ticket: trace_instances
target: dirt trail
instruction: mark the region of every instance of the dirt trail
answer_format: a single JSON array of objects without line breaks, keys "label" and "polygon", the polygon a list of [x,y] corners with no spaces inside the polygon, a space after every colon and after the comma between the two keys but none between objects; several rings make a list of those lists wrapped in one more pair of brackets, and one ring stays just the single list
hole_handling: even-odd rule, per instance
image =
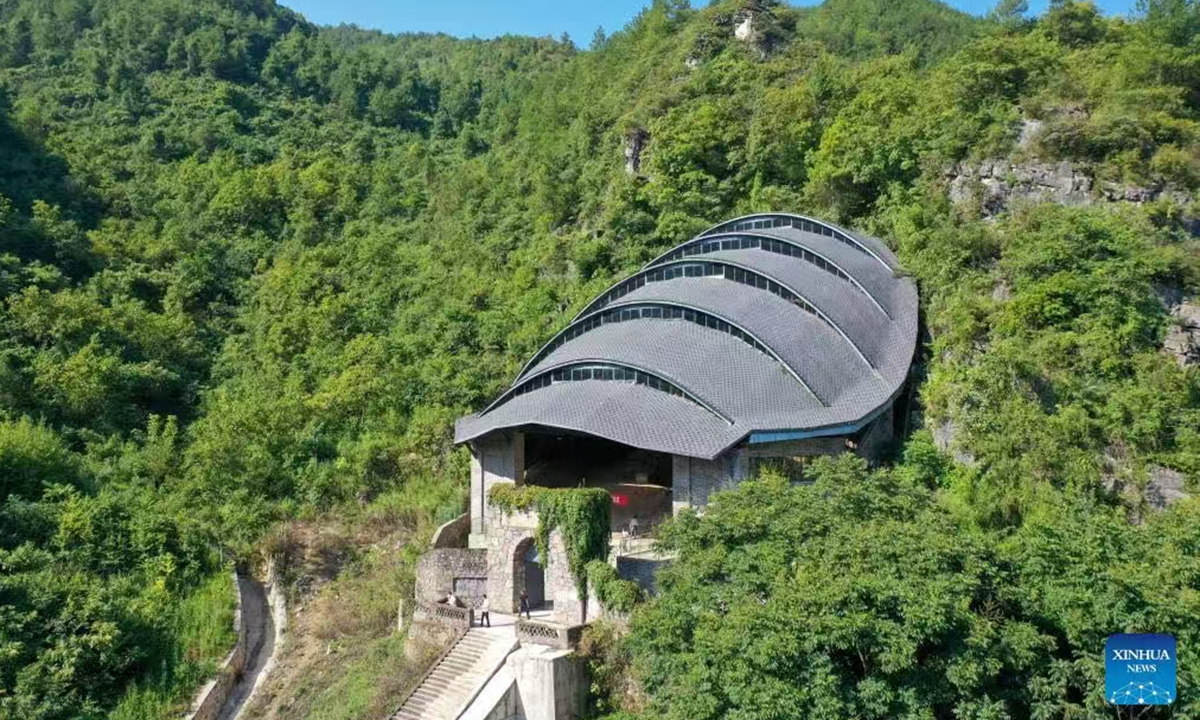
[{"label": "dirt trail", "polygon": [[267,601],[266,592],[261,582],[251,576],[239,574],[238,578],[244,611],[243,619],[244,629],[247,634],[247,654],[245,667],[242,675],[218,717],[218,720],[234,720],[240,716],[241,710],[255,687],[264,668],[274,653],[275,643],[275,628],[273,615]]}]

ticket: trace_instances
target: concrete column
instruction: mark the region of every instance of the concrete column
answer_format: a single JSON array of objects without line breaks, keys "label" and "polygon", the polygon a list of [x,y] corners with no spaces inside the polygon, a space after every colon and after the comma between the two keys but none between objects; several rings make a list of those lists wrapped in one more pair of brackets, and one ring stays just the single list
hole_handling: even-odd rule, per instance
[{"label": "concrete column", "polygon": [[488,505],[487,497],[490,490],[496,483],[523,483],[525,469],[523,432],[498,432],[481,439],[472,444],[472,474],[471,497],[472,523],[469,547],[486,547],[485,537],[489,530],[489,522],[496,511]]},{"label": "concrete column", "polygon": [[[484,476],[483,469],[480,459],[480,453],[475,444],[471,442],[470,447],[471,456],[470,471],[470,502],[471,524],[470,532],[472,536],[484,533],[483,521],[484,517]],[[476,547],[474,540],[469,542],[470,547]]]},{"label": "concrete column", "polygon": [[511,445],[512,449],[512,479],[518,485],[523,485],[525,480],[524,476],[525,468],[525,442],[524,434],[519,431],[514,431]]},{"label": "concrete column", "polygon": [[589,681],[586,663],[570,650],[557,650],[529,644],[521,648],[509,656],[507,663],[511,665],[527,720],[571,720],[582,716],[586,708]]},{"label": "concrete column", "polygon": [[683,510],[692,506],[691,489],[691,474],[692,458],[674,455],[672,459],[672,496],[673,514],[677,515]]}]

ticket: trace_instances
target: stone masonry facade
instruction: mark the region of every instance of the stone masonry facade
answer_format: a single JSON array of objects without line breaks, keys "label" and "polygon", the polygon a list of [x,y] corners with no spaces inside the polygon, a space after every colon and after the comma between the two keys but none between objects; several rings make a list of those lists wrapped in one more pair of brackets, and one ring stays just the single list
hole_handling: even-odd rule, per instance
[{"label": "stone masonry facade", "polygon": [[[527,513],[514,513],[508,516],[498,512],[488,520],[486,535],[488,594],[497,610],[514,613],[518,611],[520,593],[526,586],[524,556],[535,542],[537,519],[535,515]],[[568,565],[564,543],[560,532],[556,531],[550,535],[549,555],[543,567],[546,599],[553,602],[555,621],[570,624],[579,623],[582,616],[582,604]]]},{"label": "stone masonry facade", "polygon": [[453,591],[460,595],[464,603],[473,606],[480,600],[479,591],[488,576],[487,551],[480,549],[452,548],[436,548],[428,551],[421,556],[417,564],[416,600],[420,602],[438,602]]}]

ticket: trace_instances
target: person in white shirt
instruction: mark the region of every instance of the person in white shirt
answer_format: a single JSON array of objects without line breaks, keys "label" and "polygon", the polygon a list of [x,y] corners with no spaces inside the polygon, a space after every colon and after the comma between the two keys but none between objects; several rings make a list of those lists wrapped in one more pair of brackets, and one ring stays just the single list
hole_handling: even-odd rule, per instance
[{"label": "person in white shirt", "polygon": [[486,622],[486,626],[490,628],[490,604],[486,594],[484,594],[479,605],[480,615],[479,622],[482,627]]}]

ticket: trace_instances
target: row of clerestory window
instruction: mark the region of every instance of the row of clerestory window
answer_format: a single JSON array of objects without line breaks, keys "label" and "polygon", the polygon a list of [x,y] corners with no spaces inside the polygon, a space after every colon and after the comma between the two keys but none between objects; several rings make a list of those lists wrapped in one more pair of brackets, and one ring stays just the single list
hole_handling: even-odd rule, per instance
[{"label": "row of clerestory window", "polygon": [[691,263],[680,263],[647,269],[620,283],[594,301],[584,312],[591,312],[604,307],[649,283],[665,281],[682,277],[720,277],[771,292],[813,315],[832,327],[831,323],[809,303],[784,286],[758,273],[718,261],[702,261]]},{"label": "row of clerestory window", "polygon": [[529,362],[528,367],[532,367],[543,358],[566,343],[603,325],[641,319],[681,320],[729,334],[762,353],[776,359],[772,351],[748,333],[734,325],[714,315],[701,311],[664,303],[650,303],[611,308],[595,314],[573,324],[559,334],[549,343]]},{"label": "row of clerestory window", "polygon": [[702,238],[674,249],[668,254],[659,259],[660,263],[723,250],[761,249],[778,254],[801,259],[847,282],[851,281],[850,276],[839,268],[822,257],[806,249],[776,239],[751,236],[706,240]]},{"label": "row of clerestory window", "polygon": [[620,382],[641,385],[675,396],[684,398],[703,407],[695,398],[674,384],[655,375],[618,364],[588,362],[590,363],[566,366],[541,374],[514,387],[497,405],[530,392],[558,383],[595,380]]},{"label": "row of clerestory window", "polygon": [[732,221],[718,226],[704,234],[709,235],[720,233],[744,231],[782,227],[793,227],[800,230],[833,238],[847,245],[864,254],[870,254],[860,243],[844,233],[824,224],[802,218],[774,215],[776,216],[754,218]]}]

